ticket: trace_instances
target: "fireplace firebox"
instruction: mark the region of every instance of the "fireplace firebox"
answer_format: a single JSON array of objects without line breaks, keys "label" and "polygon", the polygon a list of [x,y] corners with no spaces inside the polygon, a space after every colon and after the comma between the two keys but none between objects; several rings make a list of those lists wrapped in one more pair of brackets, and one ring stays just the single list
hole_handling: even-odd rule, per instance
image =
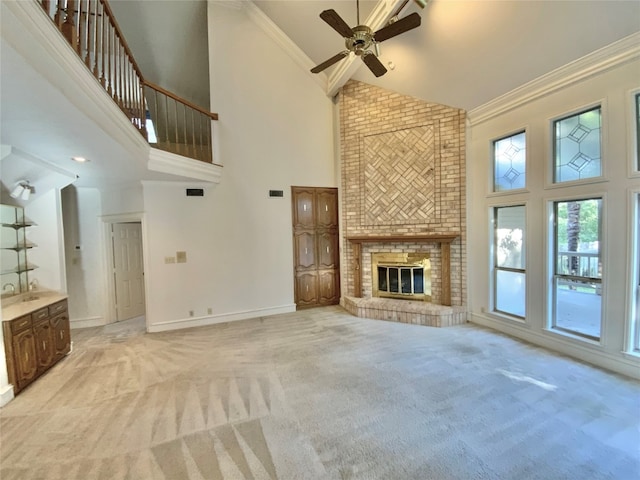
[{"label": "fireplace firebox", "polygon": [[372,253],[372,273],[373,287],[372,296],[377,297],[393,298],[431,302],[431,264],[428,253]]}]

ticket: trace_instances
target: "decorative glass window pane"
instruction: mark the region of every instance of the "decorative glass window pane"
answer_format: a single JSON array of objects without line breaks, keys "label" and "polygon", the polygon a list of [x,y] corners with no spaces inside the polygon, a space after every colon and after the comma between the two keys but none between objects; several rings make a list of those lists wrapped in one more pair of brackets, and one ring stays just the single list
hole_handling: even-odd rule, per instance
[{"label": "decorative glass window pane", "polygon": [[494,156],[494,192],[523,188],[525,187],[526,173],[526,155],[525,132],[522,132],[493,142]]},{"label": "decorative glass window pane", "polygon": [[554,183],[566,182],[601,176],[601,108],[599,107],[554,122],[555,145],[554,160]]}]

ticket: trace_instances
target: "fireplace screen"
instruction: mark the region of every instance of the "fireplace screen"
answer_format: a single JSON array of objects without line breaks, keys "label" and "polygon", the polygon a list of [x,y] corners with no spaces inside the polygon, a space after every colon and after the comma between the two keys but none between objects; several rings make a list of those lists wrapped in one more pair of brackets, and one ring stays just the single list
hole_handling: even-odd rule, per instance
[{"label": "fireplace screen", "polygon": [[373,296],[431,301],[431,294],[430,261],[427,254],[423,253],[416,254],[400,253],[374,253],[372,256]]}]

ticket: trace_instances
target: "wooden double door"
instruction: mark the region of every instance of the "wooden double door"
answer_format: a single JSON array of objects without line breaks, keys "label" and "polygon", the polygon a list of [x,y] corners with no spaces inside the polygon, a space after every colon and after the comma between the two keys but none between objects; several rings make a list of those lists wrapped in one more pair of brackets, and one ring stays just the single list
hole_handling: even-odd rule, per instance
[{"label": "wooden double door", "polygon": [[337,304],[340,298],[338,219],[338,192],[336,188],[292,187],[293,229],[294,250],[295,302],[298,308]]}]

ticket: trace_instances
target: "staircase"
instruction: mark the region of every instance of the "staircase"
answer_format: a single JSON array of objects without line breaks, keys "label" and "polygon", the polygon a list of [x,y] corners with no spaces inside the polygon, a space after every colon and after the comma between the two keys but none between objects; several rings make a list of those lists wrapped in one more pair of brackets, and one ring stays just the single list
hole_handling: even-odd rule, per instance
[{"label": "staircase", "polygon": [[[40,5],[98,82],[109,95],[131,123],[152,146],[161,150],[207,163],[213,164],[212,121],[218,120],[218,115],[198,106],[159,86],[145,80],[106,0],[34,0]],[[147,128],[149,119],[154,126],[155,138],[150,138]]]}]

